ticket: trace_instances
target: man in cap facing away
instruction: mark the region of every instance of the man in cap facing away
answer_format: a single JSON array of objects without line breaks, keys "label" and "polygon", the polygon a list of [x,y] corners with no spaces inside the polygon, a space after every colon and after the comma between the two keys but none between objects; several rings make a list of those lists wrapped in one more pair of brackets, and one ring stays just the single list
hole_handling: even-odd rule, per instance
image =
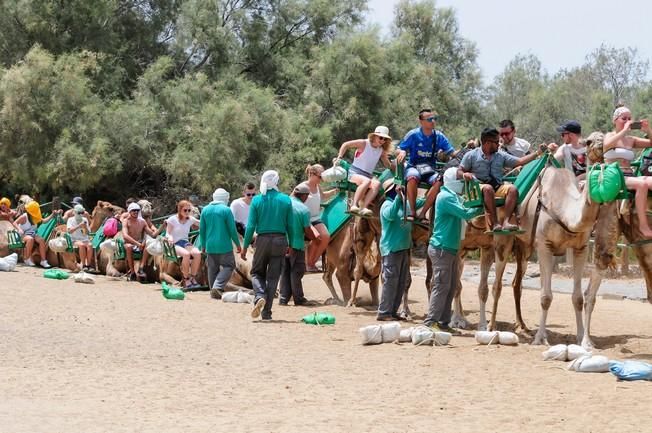
[{"label": "man in cap facing away", "polygon": [[[382,269],[383,283],[380,302],[378,307],[377,320],[381,321],[392,320],[401,320],[397,313],[405,290],[411,284],[411,279],[409,266],[410,258],[412,223],[409,221],[403,222],[403,206],[404,198],[402,189],[396,188],[393,179],[389,179],[382,184],[385,191],[385,199],[381,206],[380,215],[381,228],[380,251],[382,258]],[[408,208],[408,213],[413,211]]]},{"label": "man in cap facing away", "polygon": [[273,170],[268,170],[261,175],[260,194],[254,197],[251,205],[241,253],[241,259],[246,260],[247,249],[251,242],[254,232],[257,233],[255,251],[251,270],[253,287],[255,292],[254,307],[251,313],[252,319],[261,316],[263,320],[272,320],[271,308],[281,271],[282,263],[288,247],[287,237],[290,230],[292,218],[292,204],[289,196],[278,191],[279,174]]},{"label": "man in cap facing away", "polygon": [[228,206],[229,194],[226,190],[219,188],[213,193],[213,201],[202,210],[200,221],[199,236],[202,249],[207,255],[208,278],[211,298],[220,299],[235,267],[235,260],[233,252],[233,245],[237,246],[236,251],[240,253],[241,249],[233,214]]},{"label": "man in cap facing away", "polygon": [[311,228],[310,217],[310,211],[304,204],[310,193],[310,190],[307,184],[301,183],[295,187],[291,197],[292,205],[292,218],[288,240],[289,245],[288,252],[285,257],[280,282],[280,292],[279,305],[288,305],[290,298],[293,298],[295,306],[311,304],[304,296],[302,280],[306,270],[305,247],[305,238],[311,240],[315,238],[315,235]]}]

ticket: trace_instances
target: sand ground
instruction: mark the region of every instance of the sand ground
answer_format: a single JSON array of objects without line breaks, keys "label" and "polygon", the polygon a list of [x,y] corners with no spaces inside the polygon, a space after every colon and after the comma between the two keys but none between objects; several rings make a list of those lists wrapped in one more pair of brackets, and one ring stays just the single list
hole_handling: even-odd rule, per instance
[{"label": "sand ground", "polygon": [[[360,345],[358,327],[374,323],[375,312],[363,308],[274,306],[274,319],[271,323],[254,322],[249,318],[250,305],[224,303],[210,299],[207,292],[190,293],[184,301],[165,301],[157,286],[100,279],[93,285],[43,279],[41,270],[19,267],[17,272],[0,274],[0,427],[0,432],[478,432],[530,432],[553,431],[586,432],[643,432],[652,429],[649,416],[652,405],[652,382],[618,383],[613,375],[565,372],[565,362],[542,361],[542,347],[527,345],[531,338],[522,333],[519,347],[476,346],[471,330],[453,338],[451,347],[416,347],[411,344]],[[601,353],[611,358],[652,360],[652,305],[630,300],[598,299],[592,332]],[[549,318],[550,343],[573,342],[575,327],[570,295],[556,293]],[[523,300],[525,320],[532,329],[539,320],[539,293],[526,289]],[[298,322],[302,316],[316,310],[332,312],[338,320],[335,326],[315,327]],[[411,295],[411,308],[420,319],[426,311],[426,297],[422,277],[416,276]],[[499,306],[500,328],[508,330],[514,318],[513,297],[506,287]],[[304,278],[308,297],[323,302],[329,295],[318,274]],[[467,283],[463,297],[471,323],[478,321],[475,284]],[[361,295],[370,296],[364,284]]]}]

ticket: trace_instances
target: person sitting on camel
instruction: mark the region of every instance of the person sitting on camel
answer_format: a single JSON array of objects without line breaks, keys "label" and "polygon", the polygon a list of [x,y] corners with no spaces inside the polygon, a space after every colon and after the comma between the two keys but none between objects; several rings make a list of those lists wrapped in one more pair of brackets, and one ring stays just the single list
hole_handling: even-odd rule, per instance
[{"label": "person sitting on camel", "polygon": [[6,197],[2,197],[0,200],[0,220],[5,220],[13,223],[16,213],[15,211],[11,209],[11,203],[10,199]]},{"label": "person sitting on camel", "polygon": [[[458,169],[459,174],[467,181],[476,180],[480,182],[486,214],[487,224],[493,231],[510,230],[519,230],[518,225],[508,222],[517,206],[518,192],[515,186],[511,184],[503,184],[503,175],[505,167],[513,168],[524,165],[535,159],[542,154],[541,148],[534,153],[518,158],[498,149],[500,143],[498,130],[494,128],[485,128],[480,136],[481,146],[466,153],[463,158]],[[502,224],[498,222],[496,209],[495,198],[505,198],[504,212],[505,218]]]},{"label": "person sitting on camel", "polygon": [[[420,127],[410,130],[401,141],[397,155],[397,163],[402,163],[406,160],[405,180],[407,181],[407,197],[411,212],[406,216],[406,220],[411,221],[418,220],[423,222],[426,218],[426,214],[433,205],[442,183],[440,175],[436,170],[436,164],[440,153],[453,157],[456,153],[446,136],[435,128],[439,116],[430,108],[419,111],[419,117]],[[416,199],[419,182],[427,182],[430,186],[426,196],[426,201],[418,216],[415,215],[416,207]]]},{"label": "person sitting on camel", "polygon": [[[140,280],[147,278],[142,266],[147,263],[148,253],[146,249],[145,238],[146,233],[153,237],[158,236],[158,233],[150,229],[144,219],[139,216],[141,208],[137,203],[133,202],[128,206],[128,217],[123,220],[123,226],[122,231],[124,242],[126,257],[129,269],[129,279],[133,280],[137,278]],[[135,270],[134,253],[142,253],[141,264],[137,274]]]},{"label": "person sitting on camel", "polygon": [[393,153],[392,139],[389,135],[389,129],[385,126],[378,126],[373,133],[369,134],[367,139],[350,140],[342,144],[336,157],[333,162],[334,166],[345,155],[348,149],[356,148],[353,162],[348,173],[348,180],[357,185],[350,211],[352,213],[367,217],[372,216],[373,212],[368,207],[378,194],[380,187],[380,182],[377,177],[374,177],[373,172],[380,159],[384,166],[393,169],[393,165],[389,159],[389,155]]}]

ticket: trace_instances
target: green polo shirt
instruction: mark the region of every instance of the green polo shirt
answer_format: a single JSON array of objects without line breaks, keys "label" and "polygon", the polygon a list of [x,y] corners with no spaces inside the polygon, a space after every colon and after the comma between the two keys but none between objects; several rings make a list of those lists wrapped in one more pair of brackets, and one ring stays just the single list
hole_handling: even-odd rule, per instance
[{"label": "green polo shirt", "polygon": [[254,197],[251,204],[249,214],[244,240],[244,248],[247,248],[251,242],[254,232],[259,235],[264,234],[278,233],[287,235],[290,230],[292,217],[292,204],[289,196],[274,189],[269,189],[265,195],[259,194]]},{"label": "green polo shirt", "polygon": [[223,254],[233,251],[232,243],[239,247],[240,245],[233,215],[229,207],[222,203],[211,203],[202,209],[200,221],[200,230],[199,235],[201,244],[205,249],[207,254]]},{"label": "green polo shirt", "polygon": [[483,207],[469,209],[464,207],[458,195],[446,187],[442,186],[435,203],[435,219],[433,232],[429,244],[434,247],[443,249],[455,254],[459,249],[461,238],[461,233],[462,219],[469,220],[485,212]]},{"label": "green polo shirt", "polygon": [[386,198],[381,207],[380,215],[381,225],[380,251],[382,256],[386,256],[391,253],[409,249],[412,242],[411,234],[412,230],[412,223],[407,221],[403,221],[403,201],[399,195],[395,199]]},{"label": "green polo shirt", "polygon": [[292,207],[292,218],[290,230],[288,234],[289,242],[290,247],[295,250],[305,250],[305,228],[310,227],[310,212],[303,202],[295,197],[291,197]]}]

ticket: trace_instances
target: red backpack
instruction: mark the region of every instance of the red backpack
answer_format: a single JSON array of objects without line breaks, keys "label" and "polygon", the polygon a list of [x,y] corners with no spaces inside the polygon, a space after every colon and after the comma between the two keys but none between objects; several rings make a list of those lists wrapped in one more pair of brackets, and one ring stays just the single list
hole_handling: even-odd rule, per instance
[{"label": "red backpack", "polygon": [[120,230],[119,225],[120,225],[118,220],[114,217],[110,217],[105,223],[103,227],[103,233],[107,238],[111,238],[115,236],[118,232]]}]

